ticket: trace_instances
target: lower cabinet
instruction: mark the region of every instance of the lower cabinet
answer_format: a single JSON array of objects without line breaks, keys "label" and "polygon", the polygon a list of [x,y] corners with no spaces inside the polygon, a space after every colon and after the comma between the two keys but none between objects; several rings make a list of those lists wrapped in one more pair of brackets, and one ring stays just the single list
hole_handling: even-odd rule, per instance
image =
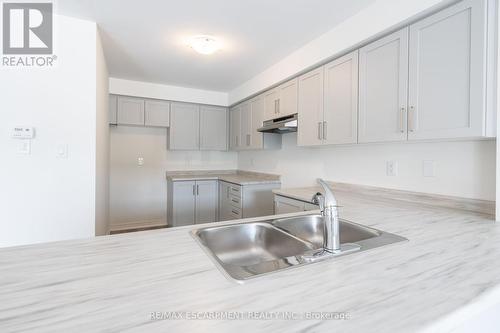
[{"label": "lower cabinet", "polygon": [[168,225],[174,227],[202,223],[214,222],[218,220],[218,181],[214,180],[205,180],[201,181],[168,181],[167,186],[168,195],[167,220]]},{"label": "lower cabinet", "polygon": [[274,195],[274,212],[276,215],[281,214],[300,212],[319,209],[317,205],[311,204],[313,203],[298,200],[278,195]]},{"label": "lower cabinet", "polygon": [[271,215],[274,213],[273,204],[273,189],[278,189],[282,186],[278,183],[272,184],[259,184],[239,185],[223,181],[219,181],[219,202],[220,220],[222,221]]}]

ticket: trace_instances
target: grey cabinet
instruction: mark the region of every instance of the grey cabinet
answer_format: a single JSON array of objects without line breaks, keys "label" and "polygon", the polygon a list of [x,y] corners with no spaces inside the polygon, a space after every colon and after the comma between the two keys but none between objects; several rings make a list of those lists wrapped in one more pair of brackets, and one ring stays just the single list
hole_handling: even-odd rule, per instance
[{"label": "grey cabinet", "polygon": [[286,214],[319,209],[318,206],[311,203],[278,195],[274,195],[274,213],[278,215],[279,214]]},{"label": "grey cabinet", "polygon": [[117,101],[117,125],[129,125],[144,126],[144,99],[139,98],[122,96],[118,96]]},{"label": "grey cabinet", "polygon": [[200,150],[217,150],[222,151],[227,150],[228,146],[227,142],[228,140],[228,124],[227,109],[223,107],[209,106],[200,106]]},{"label": "grey cabinet", "polygon": [[221,221],[234,219],[256,217],[261,216],[272,215],[274,211],[273,204],[273,196],[272,189],[278,189],[282,186],[278,183],[272,184],[258,184],[238,185],[223,181],[219,181],[219,203],[220,219]]},{"label": "grey cabinet", "polygon": [[406,113],[408,82],[408,28],[404,28],[372,43],[360,49],[359,56],[359,143],[369,142],[400,141],[406,140]]},{"label": "grey cabinet", "polygon": [[168,225],[173,227],[193,224],[214,222],[218,220],[218,182],[215,180],[204,180],[202,181],[168,181],[167,186],[168,197],[167,210],[167,221]]},{"label": "grey cabinet", "polygon": [[241,139],[241,106],[238,105],[230,110],[230,149],[233,150],[238,150],[240,149]]},{"label": "grey cabinet", "polygon": [[117,96],[115,95],[109,95],[109,109],[108,120],[109,124],[114,125],[118,124],[117,123]]},{"label": "grey cabinet", "polygon": [[298,146],[308,146],[323,145],[323,135],[324,103],[324,68],[320,67],[299,77],[299,94],[298,117],[298,125],[297,142]]},{"label": "grey cabinet", "polygon": [[200,123],[199,110],[199,105],[194,104],[173,102],[171,105],[170,119],[171,125],[169,129],[169,150],[198,150],[199,148]]},{"label": "grey cabinet", "polygon": [[264,109],[265,107],[264,115],[266,120],[278,118],[297,113],[298,101],[298,81],[296,77],[284,83],[279,86],[264,93]]},{"label": "grey cabinet", "polygon": [[145,100],[145,118],[144,122],[145,126],[162,127],[169,127],[170,123],[170,102],[166,101],[158,100]]},{"label": "grey cabinet", "polygon": [[482,0],[466,0],[428,17],[410,26],[409,35],[409,85],[408,108],[408,140],[472,137],[480,137],[488,134],[485,129],[487,118],[484,93],[486,89],[486,85],[487,35],[486,2]]}]

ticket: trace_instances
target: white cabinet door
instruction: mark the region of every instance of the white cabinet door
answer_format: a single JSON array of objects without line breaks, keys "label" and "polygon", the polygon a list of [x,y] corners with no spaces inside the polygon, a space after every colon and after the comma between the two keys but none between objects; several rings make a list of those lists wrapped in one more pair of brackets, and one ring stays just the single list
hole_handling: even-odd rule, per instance
[{"label": "white cabinet door", "polygon": [[251,143],[250,148],[255,150],[256,149],[263,149],[263,138],[264,134],[256,130],[263,126],[265,107],[264,97],[265,96],[261,95],[256,97],[250,101],[251,115],[251,131],[250,135],[251,139]]},{"label": "white cabinet door", "polygon": [[117,125],[117,96],[115,95],[109,95],[109,111],[108,120],[109,124]]},{"label": "white cabinet door", "polygon": [[243,102],[240,107],[240,124],[241,128],[240,135],[241,140],[240,145],[240,149],[250,149],[251,145],[252,121],[252,113],[251,106],[249,102]]},{"label": "white cabinet door", "polygon": [[274,89],[267,91],[264,94],[265,106],[265,114],[264,112],[265,119],[263,120],[268,120],[272,119],[277,118],[279,117],[278,110],[279,94],[279,90],[278,88],[274,88]]},{"label": "white cabinet door", "polygon": [[118,96],[117,105],[117,125],[137,125],[144,126],[144,99],[131,97]]},{"label": "white cabinet door", "polygon": [[228,130],[227,109],[222,107],[208,106],[200,106],[200,150],[217,150],[222,151],[227,150]]},{"label": "white cabinet door", "polygon": [[196,185],[195,181],[177,181],[173,183],[173,193],[172,214],[172,226],[178,226],[189,225],[194,224],[196,220],[195,211]]},{"label": "white cabinet door", "polygon": [[321,145],[323,141],[323,122],[324,92],[323,85],[324,75],[323,66],[317,69],[300,76],[298,80],[299,91],[298,122],[297,146],[306,146]]},{"label": "white cabinet door", "polygon": [[426,139],[484,136],[485,117],[485,104],[484,93],[485,89],[486,33],[485,0],[468,0],[459,3],[422,20],[410,26],[409,101],[408,130],[409,139]]},{"label": "white cabinet door", "polygon": [[162,127],[169,127],[170,121],[170,102],[166,101],[156,100],[145,100],[145,126]]},{"label": "white cabinet door", "polygon": [[281,117],[297,113],[298,107],[298,80],[299,79],[295,78],[279,86],[278,112],[278,116]]},{"label": "white cabinet door", "polygon": [[171,103],[171,109],[169,135],[169,149],[174,150],[199,150],[199,106],[195,104],[183,103]]},{"label": "white cabinet door", "polygon": [[218,181],[214,180],[208,180],[206,181],[196,181],[196,223],[206,223],[213,222],[217,221],[218,191]]},{"label": "white cabinet door", "polygon": [[230,110],[230,146],[231,150],[238,150],[240,149],[241,137],[241,106],[237,106]]},{"label": "white cabinet door", "polygon": [[353,52],[335,60],[324,66],[324,120],[323,139],[325,144],[348,144],[357,143],[358,102],[358,50]]},{"label": "white cabinet door", "polygon": [[301,212],[305,210],[305,203],[301,201],[296,200],[280,196],[276,196],[274,197],[275,205],[275,214],[285,214],[290,213]]},{"label": "white cabinet door", "polygon": [[359,143],[369,142],[402,141],[407,139],[406,126],[406,116],[408,69],[408,28],[405,28],[376,41],[360,49],[359,54]]}]

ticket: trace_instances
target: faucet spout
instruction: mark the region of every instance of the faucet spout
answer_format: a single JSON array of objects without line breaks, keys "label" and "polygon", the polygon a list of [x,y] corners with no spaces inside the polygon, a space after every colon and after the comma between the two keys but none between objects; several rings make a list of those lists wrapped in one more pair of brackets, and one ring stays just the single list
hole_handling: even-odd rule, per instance
[{"label": "faucet spout", "polygon": [[330,186],[323,179],[318,179],[318,183],[323,187],[324,194],[318,193],[314,195],[313,202],[319,204],[324,221],[324,230],[323,251],[330,253],[337,253],[341,251],[340,238],[340,232],[337,201]]}]

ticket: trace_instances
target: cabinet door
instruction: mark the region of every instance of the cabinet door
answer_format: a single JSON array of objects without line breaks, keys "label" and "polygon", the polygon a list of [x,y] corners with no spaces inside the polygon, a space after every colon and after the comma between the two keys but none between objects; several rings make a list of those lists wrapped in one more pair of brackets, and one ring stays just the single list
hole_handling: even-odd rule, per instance
[{"label": "cabinet door", "polygon": [[305,210],[305,203],[301,201],[296,200],[280,196],[275,196],[275,214],[285,214],[290,213],[301,212]]},{"label": "cabinet door", "polygon": [[144,100],[139,98],[130,97],[118,96],[117,104],[117,124],[122,125],[137,125],[144,126]]},{"label": "cabinet door", "polygon": [[298,122],[297,145],[300,146],[306,146],[321,145],[323,141],[323,122],[324,92],[323,85],[324,75],[323,66],[299,77],[299,93]]},{"label": "cabinet door", "polygon": [[251,139],[250,149],[263,149],[263,138],[264,134],[256,130],[263,126],[265,107],[264,100],[264,96],[260,95],[255,98],[250,102],[251,114],[251,131],[250,135]]},{"label": "cabinet door", "polygon": [[171,103],[171,114],[169,134],[169,150],[199,150],[199,106],[195,104],[183,103]]},{"label": "cabinet door", "polygon": [[406,126],[406,116],[408,69],[408,28],[405,28],[374,42],[360,49],[359,54],[359,132],[359,143],[369,142],[402,141],[407,139]]},{"label": "cabinet door", "polygon": [[420,139],[450,138],[482,136],[485,123],[485,79],[486,41],[484,37],[486,33],[485,0],[461,2],[420,21],[410,26],[409,101],[408,134],[409,140]]},{"label": "cabinet door", "polygon": [[325,144],[348,144],[357,143],[358,101],[358,51],[355,51],[324,66],[325,77],[324,94],[324,121],[323,138]]},{"label": "cabinet door", "polygon": [[295,78],[279,86],[278,114],[279,117],[281,117],[289,115],[296,114],[298,109],[298,80],[299,79]]},{"label": "cabinet door", "polygon": [[145,126],[164,127],[169,127],[170,121],[170,102],[166,101],[154,100],[145,100]]},{"label": "cabinet door", "polygon": [[249,102],[245,102],[241,104],[240,111],[241,118],[240,119],[241,132],[241,136],[240,149],[249,149],[251,145],[252,122],[251,106]]},{"label": "cabinet door", "polygon": [[173,221],[172,222],[172,226],[178,226],[189,225],[194,224],[196,220],[195,211],[196,185],[195,181],[177,181],[173,183],[172,206],[173,211],[172,214]]},{"label": "cabinet door", "polygon": [[228,131],[227,116],[227,109],[222,107],[208,106],[200,106],[200,149],[203,150],[221,150],[219,151],[227,150]]},{"label": "cabinet door", "polygon": [[218,181],[212,180],[206,181],[196,181],[196,223],[204,223],[213,222],[217,221],[218,191]]},{"label": "cabinet door", "polygon": [[240,123],[241,115],[241,107],[239,106],[235,106],[230,112],[230,146],[231,150],[239,150],[241,141],[241,121]]},{"label": "cabinet door", "polygon": [[115,95],[109,95],[109,111],[108,120],[109,124],[117,125],[117,96]]},{"label": "cabinet door", "polygon": [[271,90],[264,93],[265,105],[265,114],[264,112],[265,119],[263,120],[270,120],[279,117],[278,110],[279,95],[279,91],[278,88],[276,88]]}]

